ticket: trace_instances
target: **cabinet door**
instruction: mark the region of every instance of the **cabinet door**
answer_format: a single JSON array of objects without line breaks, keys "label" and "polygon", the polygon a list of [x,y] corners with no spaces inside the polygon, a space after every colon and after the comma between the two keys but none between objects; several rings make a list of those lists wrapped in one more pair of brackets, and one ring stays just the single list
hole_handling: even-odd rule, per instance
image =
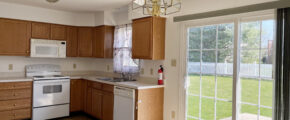
[{"label": "cabinet door", "polygon": [[133,58],[146,59],[151,59],[152,57],[152,18],[145,18],[141,19],[138,19],[133,21],[132,30],[132,56]]},{"label": "cabinet door", "polygon": [[78,39],[77,37],[78,31],[76,27],[67,27],[67,39],[66,41],[67,47],[66,51],[67,49],[67,57],[77,57],[78,51]]},{"label": "cabinet door", "polygon": [[136,99],[137,99],[136,105],[138,109],[135,111],[137,112],[136,117],[137,119],[135,120],[163,120],[163,110],[164,92],[164,88],[154,88],[150,89],[138,90],[136,94],[137,95]]},{"label": "cabinet door", "polygon": [[31,31],[31,23],[29,22],[17,20],[4,19],[0,19],[0,54],[3,55],[20,55],[24,56],[29,55],[29,51]]},{"label": "cabinet door", "polygon": [[92,49],[93,33],[93,29],[89,27],[81,27],[79,28],[78,29],[78,53],[80,57],[92,57]]},{"label": "cabinet door", "polygon": [[96,118],[101,119],[102,117],[102,98],[103,94],[102,96],[102,91],[94,89],[92,89],[92,116],[94,116]]},{"label": "cabinet door", "polygon": [[104,58],[104,41],[105,27],[103,26],[98,27],[94,28],[94,34],[95,38],[94,36],[93,47],[93,57],[102,58]]},{"label": "cabinet door", "polygon": [[50,24],[45,23],[33,22],[32,25],[32,38],[45,39],[50,39],[50,31],[51,33],[50,29],[51,30],[50,26],[51,28]]},{"label": "cabinet door", "polygon": [[105,32],[104,47],[104,58],[113,58],[113,54],[114,48],[113,49],[114,37],[114,31],[115,27],[113,26],[105,26]]},{"label": "cabinet door", "polygon": [[103,92],[103,102],[102,106],[103,104],[102,113],[102,120],[113,120],[114,103],[114,94],[109,92]]},{"label": "cabinet door", "polygon": [[86,103],[85,112],[91,115],[92,115],[92,88],[88,87],[87,90],[86,99]]},{"label": "cabinet door", "polygon": [[82,109],[82,97],[83,99],[82,94],[82,80],[71,80],[70,93],[70,112],[72,112],[81,111]]},{"label": "cabinet door", "polygon": [[57,25],[53,24],[51,26],[51,37],[49,37],[53,40],[66,40],[66,33],[67,35],[66,30],[66,26],[61,25]]}]

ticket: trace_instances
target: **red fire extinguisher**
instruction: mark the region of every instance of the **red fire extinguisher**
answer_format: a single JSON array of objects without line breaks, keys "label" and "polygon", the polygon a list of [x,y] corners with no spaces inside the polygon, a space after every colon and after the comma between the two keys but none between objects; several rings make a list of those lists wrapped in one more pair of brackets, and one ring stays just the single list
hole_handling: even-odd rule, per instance
[{"label": "red fire extinguisher", "polygon": [[160,69],[159,67],[158,72],[159,76],[158,81],[158,85],[163,85],[164,83],[163,78],[163,74],[164,70],[162,65],[160,65]]}]

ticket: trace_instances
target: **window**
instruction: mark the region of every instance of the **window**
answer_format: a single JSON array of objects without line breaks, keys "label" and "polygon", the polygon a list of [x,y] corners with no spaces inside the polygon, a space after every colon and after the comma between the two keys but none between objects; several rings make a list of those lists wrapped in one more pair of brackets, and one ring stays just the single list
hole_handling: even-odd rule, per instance
[{"label": "window", "polygon": [[[275,23],[273,19],[265,18],[258,19],[242,22],[235,21],[227,23],[206,25],[204,26],[190,26],[186,28],[187,46],[187,58],[186,69],[187,73],[186,104],[186,120],[232,120],[233,114],[234,112],[239,120],[268,120],[272,119],[273,87],[273,82],[274,46],[275,41],[274,36],[274,27]],[[233,85],[237,82],[237,86]]]},{"label": "window", "polygon": [[132,40],[132,29],[131,25],[124,25],[122,26],[118,26],[115,28],[114,45],[114,71],[118,73],[124,73],[131,74],[136,73],[139,71],[139,67],[138,60],[133,60],[131,56]]}]

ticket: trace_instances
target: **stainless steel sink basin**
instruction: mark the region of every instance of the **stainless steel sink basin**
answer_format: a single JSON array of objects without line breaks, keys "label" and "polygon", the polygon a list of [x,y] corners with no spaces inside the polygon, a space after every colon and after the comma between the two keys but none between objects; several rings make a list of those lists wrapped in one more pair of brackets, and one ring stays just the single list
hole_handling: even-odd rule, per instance
[{"label": "stainless steel sink basin", "polygon": [[137,81],[135,80],[128,80],[128,79],[113,77],[115,78],[104,77],[102,78],[97,78],[95,79],[104,81],[113,82],[122,82],[133,81]]}]

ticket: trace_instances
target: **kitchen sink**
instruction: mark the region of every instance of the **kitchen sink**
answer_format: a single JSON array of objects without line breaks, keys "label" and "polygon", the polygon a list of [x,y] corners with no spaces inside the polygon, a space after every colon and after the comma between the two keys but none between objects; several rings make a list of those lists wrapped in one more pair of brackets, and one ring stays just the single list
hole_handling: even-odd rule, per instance
[{"label": "kitchen sink", "polygon": [[135,79],[131,80],[123,78],[119,78],[115,77],[112,78],[108,77],[103,77],[101,78],[97,78],[95,79],[104,81],[113,82],[122,82],[133,81],[137,81]]}]

